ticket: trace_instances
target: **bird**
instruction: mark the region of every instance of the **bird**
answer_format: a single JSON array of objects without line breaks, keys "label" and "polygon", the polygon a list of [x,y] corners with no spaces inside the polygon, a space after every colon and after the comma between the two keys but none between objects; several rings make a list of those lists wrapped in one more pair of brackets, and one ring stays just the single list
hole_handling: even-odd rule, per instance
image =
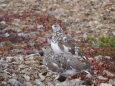
[{"label": "bird", "polygon": [[76,45],[76,41],[70,36],[72,35],[65,34],[63,30],[59,24],[53,24],[52,26],[53,34],[52,32],[52,37],[50,41],[50,44],[52,49],[54,53],[59,55],[60,54],[64,53],[68,54],[66,53],[78,56],[81,56],[79,57],[85,59],[82,55],[80,48]]},{"label": "bird", "polygon": [[48,47],[44,47],[46,48],[42,48],[44,53],[44,59],[43,63],[47,69],[49,71],[53,73],[58,74],[65,77],[71,76],[76,74],[79,73],[86,71],[88,71],[90,69],[90,65],[88,63],[79,61],[77,58],[73,58],[68,55],[69,54],[63,53],[60,55],[58,55],[52,52],[54,51],[50,50],[52,49]]},{"label": "bird", "polygon": [[[84,66],[86,66],[86,63],[80,62],[77,57],[79,56],[83,58],[82,55],[82,54],[79,47],[77,46],[76,45],[76,41],[69,35],[65,34],[63,30],[59,24],[53,24],[52,27],[53,32],[52,35],[51,39],[49,43],[50,43],[50,47],[46,47],[42,48],[43,51],[45,56],[44,57],[44,62],[42,62],[46,65],[47,69],[52,70],[50,71],[56,72],[67,75],[72,75],[68,73],[74,73],[79,72],[84,69]],[[77,51],[77,55],[76,57],[76,53]],[[75,57],[73,56],[74,54],[75,56]]]},{"label": "bird", "polygon": [[[51,43],[51,47],[53,50],[55,54],[68,53],[73,49],[74,51],[74,45],[69,42],[71,42],[67,36],[68,35],[65,35],[61,27],[59,26],[61,25],[55,24],[53,25],[52,26],[53,33],[52,36]],[[71,44],[71,45],[70,46],[70,44]]]},{"label": "bird", "polygon": [[[50,41],[49,39],[50,46],[44,46],[42,49],[44,53],[43,65],[45,66],[48,71],[58,74],[65,77],[71,76],[81,72],[88,71],[90,70],[90,64],[87,62],[83,62],[79,60],[81,59],[76,58],[80,55],[81,58],[82,56],[82,55],[79,47],[75,45],[77,44],[76,43],[75,41],[70,35],[66,35],[63,30],[59,24],[54,24],[53,26],[52,24],[52,29],[53,31],[52,36]],[[76,57],[76,51],[78,55]],[[75,58],[74,56],[75,54]]]}]

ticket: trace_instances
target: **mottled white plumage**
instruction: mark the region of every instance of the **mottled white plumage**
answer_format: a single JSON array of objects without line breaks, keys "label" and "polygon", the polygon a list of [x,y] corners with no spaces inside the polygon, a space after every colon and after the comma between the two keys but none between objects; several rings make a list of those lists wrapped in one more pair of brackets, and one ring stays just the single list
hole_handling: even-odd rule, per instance
[{"label": "mottled white plumage", "polygon": [[53,27],[52,28],[53,32],[51,42],[50,40],[51,47],[55,54],[59,54],[66,53],[70,54],[75,55],[78,57],[80,57],[80,55],[83,60],[85,58],[82,57],[82,52],[81,54],[80,49],[77,45],[76,47],[76,41],[69,35],[64,34],[64,33],[61,27],[59,26],[61,25],[55,24],[51,26]]},{"label": "mottled white plumage", "polygon": [[52,36],[51,43],[51,47],[53,50],[55,54],[66,53],[72,53],[71,51],[72,49],[74,53],[75,51],[75,45],[72,39],[73,38],[71,38],[63,33],[63,31],[61,27],[57,24],[53,25],[52,24],[53,35]]},{"label": "mottled white plumage", "polygon": [[72,58],[66,54],[65,56],[65,53],[60,54],[62,55],[52,54],[51,56],[51,52],[49,48],[46,48],[42,50],[45,52],[45,56],[44,59],[45,57],[44,61],[45,59],[44,64],[46,66],[49,71],[60,74],[60,75],[67,76],[74,75],[75,74],[83,71],[89,69],[89,67],[87,68],[85,67],[90,66],[88,64],[84,62],[80,62],[77,58]]},{"label": "mottled white plumage", "polygon": [[56,43],[52,41],[51,42],[51,47],[56,55],[57,54],[63,53],[63,52],[59,46],[58,43]]},{"label": "mottled white plumage", "polygon": [[[69,36],[64,34],[62,29],[59,25],[55,24],[56,25],[52,25],[53,34],[52,35],[52,39],[50,41],[51,48],[43,48],[44,54],[45,52],[44,64],[47,68],[47,69],[51,71],[59,74],[65,76],[73,75],[77,73],[81,72],[87,69],[89,69],[89,65],[87,63],[79,61],[78,58],[75,58],[76,56],[74,55],[73,57],[73,54],[77,54],[75,52],[76,49],[76,52],[80,53],[79,47],[77,47],[74,40]],[[80,55],[78,53],[77,57]]]}]

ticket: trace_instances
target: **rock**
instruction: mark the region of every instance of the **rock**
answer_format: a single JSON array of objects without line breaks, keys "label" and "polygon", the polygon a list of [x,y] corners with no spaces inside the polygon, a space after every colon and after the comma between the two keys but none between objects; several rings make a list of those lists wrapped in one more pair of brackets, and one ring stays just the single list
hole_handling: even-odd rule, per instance
[{"label": "rock", "polygon": [[37,25],[37,28],[40,29],[44,28],[44,26],[42,25]]},{"label": "rock", "polygon": [[24,61],[24,57],[20,55],[19,55],[15,57],[16,62],[21,63]]},{"label": "rock", "polygon": [[40,56],[43,56],[44,54],[44,52],[43,51],[39,51]]},{"label": "rock", "polygon": [[103,73],[105,73],[109,76],[114,76],[114,74],[106,70],[104,70]]},{"label": "rock", "polygon": [[[6,85],[8,83],[4,81],[0,82],[4,85]],[[0,86],[2,86],[1,84]]]},{"label": "rock", "polygon": [[1,7],[3,7],[7,6],[7,4],[2,4]]},{"label": "rock", "polygon": [[6,61],[9,62],[11,62],[13,58],[14,57],[9,56],[7,58],[6,56]]},{"label": "rock", "polygon": [[34,81],[37,86],[46,86],[38,79],[37,79]]},{"label": "rock", "polygon": [[5,37],[7,37],[11,35],[9,33],[5,33],[4,36]]},{"label": "rock", "polygon": [[23,53],[25,51],[22,49],[14,49],[10,51],[15,54]]},{"label": "rock", "polygon": [[8,82],[13,85],[15,86],[16,85],[19,83],[16,79],[9,79],[9,81]]},{"label": "rock", "polygon": [[24,84],[25,82],[25,81],[24,77],[19,75],[17,79],[20,83]]},{"label": "rock", "polygon": [[31,64],[31,61],[25,61],[23,62],[27,65]]},{"label": "rock", "polygon": [[63,82],[67,79],[66,78],[65,76],[61,76],[61,74],[57,80],[61,82]]},{"label": "rock", "polygon": [[69,80],[62,82],[55,83],[57,84],[54,86],[80,86],[81,82],[81,80],[80,79],[76,79],[74,80]]},{"label": "rock", "polygon": [[69,3],[71,1],[69,0],[64,0],[65,3]]},{"label": "rock", "polygon": [[18,68],[21,69],[25,69],[26,66],[24,64],[20,64]]},{"label": "rock", "polygon": [[48,82],[47,86],[55,86],[50,82]]},{"label": "rock", "polygon": [[29,82],[30,78],[28,75],[24,75],[24,79],[25,78],[27,82],[28,80]]},{"label": "rock", "polygon": [[105,56],[104,58],[108,59],[112,58],[110,56]]},{"label": "rock", "polygon": [[115,35],[115,31],[111,32],[114,34],[112,35]]},{"label": "rock", "polygon": [[42,75],[42,73],[39,73],[39,76],[42,81],[45,80],[45,76]]},{"label": "rock", "polygon": [[110,79],[109,82],[110,84],[115,85],[115,80]]},{"label": "rock", "polygon": [[110,84],[106,83],[102,83],[98,86],[113,86]]},{"label": "rock", "polygon": [[101,80],[106,80],[109,79],[102,76],[98,76],[97,78]]},{"label": "rock", "polygon": [[46,76],[47,74],[47,72],[42,73],[43,76]]},{"label": "rock", "polygon": [[30,83],[32,82],[25,82],[26,86],[34,86]]},{"label": "rock", "polygon": [[1,21],[0,24],[6,24],[6,21]]},{"label": "rock", "polygon": [[5,84],[1,83],[0,82],[0,86],[5,86]]},{"label": "rock", "polygon": [[86,85],[90,86],[94,83],[90,80],[85,80],[83,83],[83,85],[85,85],[88,86]]},{"label": "rock", "polygon": [[100,55],[94,57],[97,61],[97,59],[101,59],[103,57]]}]

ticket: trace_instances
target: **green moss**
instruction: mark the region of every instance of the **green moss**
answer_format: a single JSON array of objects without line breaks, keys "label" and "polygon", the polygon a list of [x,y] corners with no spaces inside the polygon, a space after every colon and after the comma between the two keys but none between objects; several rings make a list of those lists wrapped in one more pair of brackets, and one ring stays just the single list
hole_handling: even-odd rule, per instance
[{"label": "green moss", "polygon": [[93,46],[100,47],[115,47],[115,35],[111,36],[101,36],[96,38],[93,36],[87,36],[87,39],[93,43]]},{"label": "green moss", "polygon": [[99,41],[103,43],[108,43],[109,41],[109,37],[103,36],[102,36],[98,38],[98,42]]},{"label": "green moss", "polygon": [[96,41],[96,38],[93,36],[89,35],[88,34],[87,39],[92,41]]},{"label": "green moss", "polygon": [[113,36],[111,36],[109,40],[111,46],[114,47],[115,47],[115,35]]}]

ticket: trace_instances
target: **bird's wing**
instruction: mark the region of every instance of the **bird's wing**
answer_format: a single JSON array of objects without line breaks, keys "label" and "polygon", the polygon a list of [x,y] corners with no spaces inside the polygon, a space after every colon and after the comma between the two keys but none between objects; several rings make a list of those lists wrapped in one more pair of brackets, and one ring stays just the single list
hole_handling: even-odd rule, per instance
[{"label": "bird's wing", "polygon": [[75,54],[75,49],[76,43],[74,39],[72,39],[72,37],[67,36],[65,40],[64,42],[63,40],[63,45],[69,48],[69,52],[73,54]]}]

